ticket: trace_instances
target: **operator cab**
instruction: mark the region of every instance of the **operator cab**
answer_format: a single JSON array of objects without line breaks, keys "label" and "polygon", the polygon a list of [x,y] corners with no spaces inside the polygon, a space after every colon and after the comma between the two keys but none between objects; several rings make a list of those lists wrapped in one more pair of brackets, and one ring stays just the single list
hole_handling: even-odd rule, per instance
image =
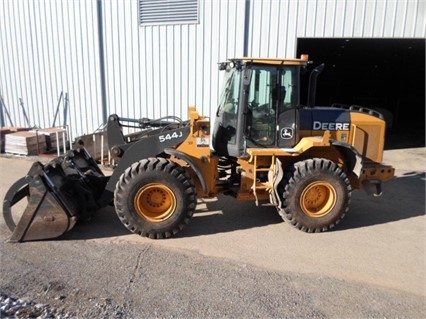
[{"label": "operator cab", "polygon": [[238,157],[245,156],[247,148],[271,148],[275,147],[284,148],[293,146],[298,142],[297,121],[297,109],[300,104],[300,76],[301,68],[307,65],[307,55],[299,59],[233,59],[219,65],[220,69],[225,71],[223,89],[219,101],[213,135],[213,147],[218,155]]}]

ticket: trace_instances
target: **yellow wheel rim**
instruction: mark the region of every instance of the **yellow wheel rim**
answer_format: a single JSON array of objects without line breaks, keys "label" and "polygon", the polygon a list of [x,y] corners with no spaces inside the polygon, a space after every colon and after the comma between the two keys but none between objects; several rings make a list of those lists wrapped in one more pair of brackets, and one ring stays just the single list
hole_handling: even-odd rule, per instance
[{"label": "yellow wheel rim", "polygon": [[322,217],[328,214],[335,206],[337,197],[335,189],[331,184],[327,182],[322,181],[320,182],[315,182],[308,185],[304,190],[301,196],[300,201],[301,207],[304,213],[309,216],[317,218]]},{"label": "yellow wheel rim", "polygon": [[162,184],[153,183],[144,186],[138,190],[134,199],[135,208],[137,213],[142,217],[151,222],[160,222],[165,220],[172,216],[176,209],[177,202],[176,197],[170,188]]}]

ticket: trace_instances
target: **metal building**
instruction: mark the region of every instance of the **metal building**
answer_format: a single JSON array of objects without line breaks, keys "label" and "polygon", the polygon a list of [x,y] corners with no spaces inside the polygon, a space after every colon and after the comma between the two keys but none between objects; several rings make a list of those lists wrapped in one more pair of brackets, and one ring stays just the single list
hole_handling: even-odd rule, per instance
[{"label": "metal building", "polygon": [[[1,0],[0,5],[0,63],[1,125],[26,125],[25,110],[30,124],[50,128],[58,110],[57,123],[69,125],[74,136],[92,132],[104,123],[108,114],[115,113],[127,117],[159,117],[169,114],[187,118],[187,105],[196,105],[205,116],[214,114],[221,82],[216,63],[231,57],[250,56],[261,57],[294,57],[306,52],[315,63],[327,62],[318,99],[318,103],[329,103],[332,97],[343,103],[363,103],[389,111],[394,126],[413,126],[404,109],[411,108],[422,114],[414,125],[424,129],[426,0],[89,0],[85,1],[47,0]],[[63,101],[66,92],[68,99]]]}]

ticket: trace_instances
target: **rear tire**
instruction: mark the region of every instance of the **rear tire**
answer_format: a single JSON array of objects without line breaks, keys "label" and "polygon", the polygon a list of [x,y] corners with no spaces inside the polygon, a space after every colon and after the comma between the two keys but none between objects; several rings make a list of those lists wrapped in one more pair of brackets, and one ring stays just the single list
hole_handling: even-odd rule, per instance
[{"label": "rear tire", "polygon": [[283,181],[283,207],[278,210],[282,218],[296,228],[306,232],[322,232],[331,229],[341,221],[344,217],[349,208],[352,189],[347,175],[331,160],[314,158],[296,163],[287,173]]},{"label": "rear tire", "polygon": [[182,167],[175,163],[163,158],[148,158],[135,163],[124,172],[117,183],[114,195],[114,202],[117,214],[124,225],[132,232],[147,237],[155,239],[171,237],[183,229],[184,225],[188,224],[194,212],[196,205],[196,190],[193,182],[190,177]]}]

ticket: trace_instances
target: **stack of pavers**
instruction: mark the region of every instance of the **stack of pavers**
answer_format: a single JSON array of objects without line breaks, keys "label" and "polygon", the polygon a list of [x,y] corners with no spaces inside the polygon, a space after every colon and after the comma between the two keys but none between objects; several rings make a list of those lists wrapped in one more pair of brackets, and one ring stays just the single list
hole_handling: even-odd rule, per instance
[{"label": "stack of pavers", "polygon": [[46,139],[45,135],[32,131],[21,131],[14,133],[10,133],[5,136],[5,152],[8,153],[23,155],[36,155],[41,153],[46,152]]},{"label": "stack of pavers", "polygon": [[32,132],[36,132],[41,135],[44,135],[46,140],[46,149],[49,150],[57,149],[63,147],[67,140],[66,131],[64,128],[58,128],[54,127],[52,128],[47,128],[35,130],[30,131]]},{"label": "stack of pavers", "polygon": [[26,131],[30,130],[30,128],[22,127],[2,127],[0,130],[0,137],[1,145],[0,152],[3,153],[5,152],[6,138],[7,135],[13,133],[19,132]]}]

